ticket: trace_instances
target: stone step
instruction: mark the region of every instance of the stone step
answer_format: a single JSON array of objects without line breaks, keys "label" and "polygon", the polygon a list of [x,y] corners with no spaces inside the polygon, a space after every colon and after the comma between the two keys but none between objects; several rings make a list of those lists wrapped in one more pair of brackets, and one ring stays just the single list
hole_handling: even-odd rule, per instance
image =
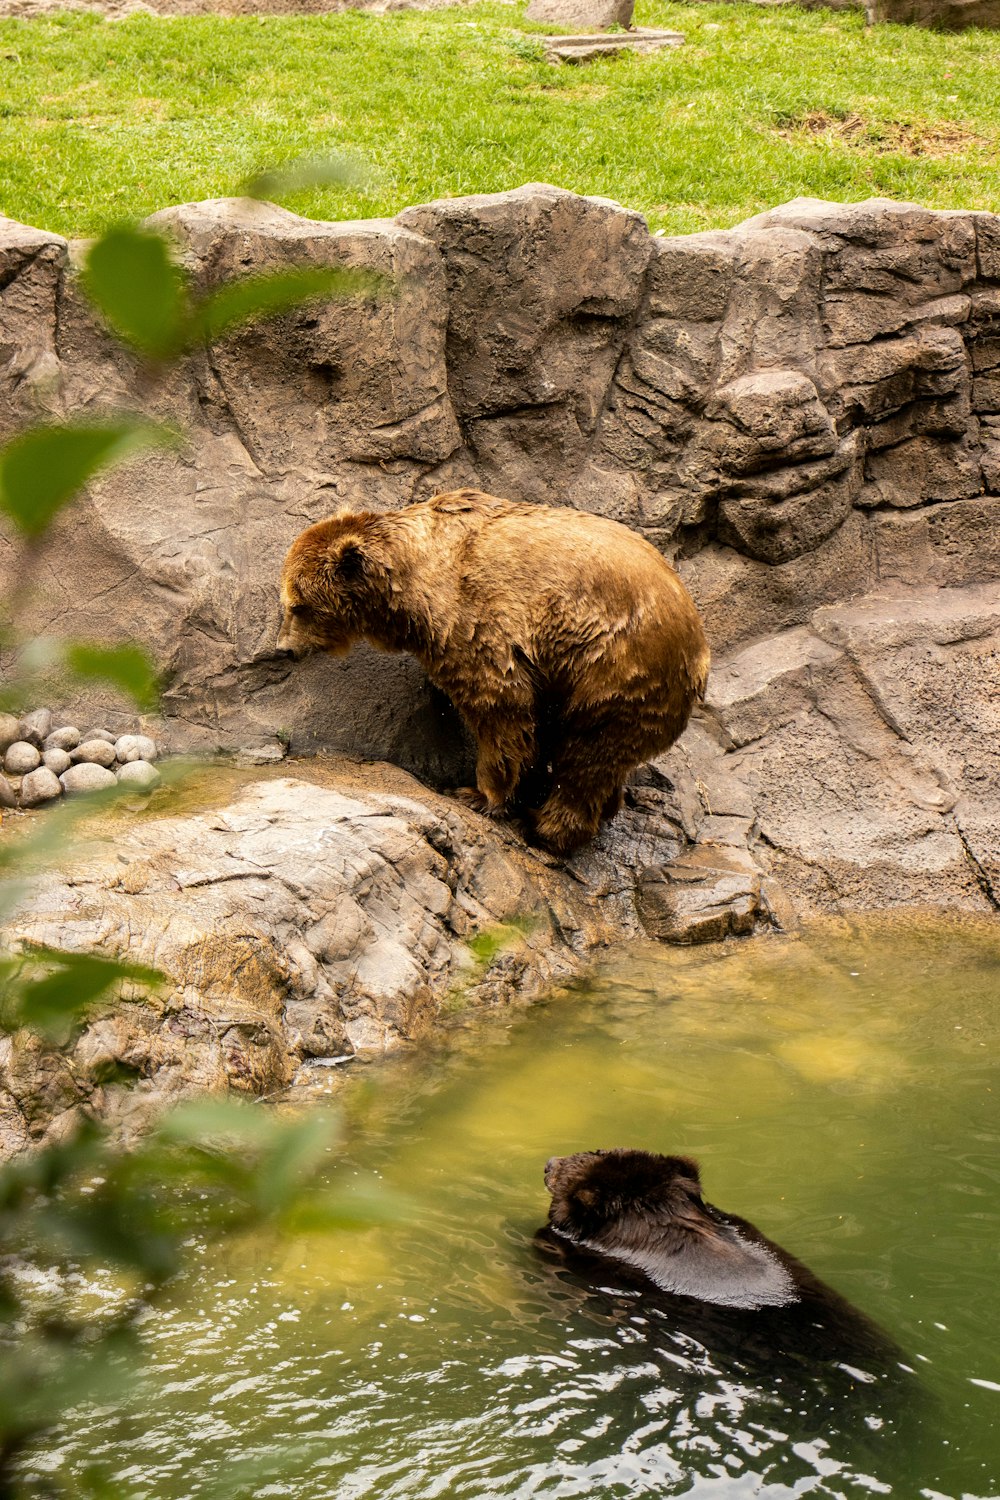
[{"label": "stone step", "polygon": [[678,32],[643,28],[637,28],[628,32],[605,34],[592,33],[552,37],[546,40],[546,56],[549,60],[576,63],[586,62],[598,57],[616,55],[623,52],[650,53],[666,47],[677,47],[684,43],[684,35]]}]

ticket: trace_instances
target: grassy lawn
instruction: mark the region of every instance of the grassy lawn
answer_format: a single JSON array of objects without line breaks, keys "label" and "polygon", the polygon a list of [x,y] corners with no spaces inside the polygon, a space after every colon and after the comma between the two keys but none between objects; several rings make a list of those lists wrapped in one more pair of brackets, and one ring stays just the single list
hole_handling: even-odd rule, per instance
[{"label": "grassy lawn", "polygon": [[247,173],[303,153],[352,150],[372,166],[362,187],[313,190],[284,200],[289,208],[325,219],[381,215],[436,197],[508,189],[536,179],[612,198],[646,213],[652,227],[681,232],[726,225],[801,193],[847,201],[877,194],[943,207],[1000,209],[997,151],[1000,134],[1000,32],[942,35],[897,26],[866,31],[860,15],[639,0],[637,22],[682,30],[688,45],[651,57],[622,57],[579,67],[547,65],[521,7],[489,3],[445,12],[276,17],[158,19],[140,15],[112,23],[77,13],[46,20],[0,22],[0,213],[68,235],[90,234],[114,217],[144,214],[171,203],[233,193]]}]

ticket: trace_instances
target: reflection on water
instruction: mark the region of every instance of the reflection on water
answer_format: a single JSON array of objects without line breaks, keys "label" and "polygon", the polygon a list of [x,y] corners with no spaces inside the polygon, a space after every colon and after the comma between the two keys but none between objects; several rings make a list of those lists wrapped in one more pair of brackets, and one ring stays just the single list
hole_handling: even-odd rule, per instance
[{"label": "reflection on water", "polygon": [[[225,1477],[241,1495],[315,1497],[727,1496],[997,1496],[1000,1491],[1000,1299],[996,1285],[1000,1198],[997,1035],[1000,929],[940,922],[859,932],[842,930],[687,953],[657,950],[621,956],[589,985],[517,1015],[499,1014],[458,1032],[449,1043],[358,1074],[345,1094],[347,1170],[375,1171],[412,1204],[405,1222],[359,1234],[200,1248],[197,1267],[147,1326],[155,1375],[122,1412],[81,1411],[33,1462],[40,1491],[94,1463],[139,1495],[171,1500],[202,1494]],[[530,1244],[548,1204],[540,1175],[547,1156],[617,1144],[697,1156],[709,1200],[754,1222],[877,1321],[909,1354],[925,1396],[885,1405],[880,1391],[845,1404],[836,1390],[707,1350],[692,1330],[667,1326],[629,1292],[598,1292],[541,1260]]]}]

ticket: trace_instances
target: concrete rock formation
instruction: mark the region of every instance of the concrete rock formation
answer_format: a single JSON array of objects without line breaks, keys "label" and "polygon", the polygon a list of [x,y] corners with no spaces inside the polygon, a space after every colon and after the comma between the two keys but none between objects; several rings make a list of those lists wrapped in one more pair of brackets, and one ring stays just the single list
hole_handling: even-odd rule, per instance
[{"label": "concrete rock formation", "polygon": [[[396,296],[311,307],[228,337],[190,359],[147,404],[190,433],[184,453],[152,454],[103,479],[60,524],[46,557],[52,584],[26,627],[144,639],[169,674],[167,747],[258,746],[261,761],[320,748],[395,762],[439,785],[467,779],[467,748],[448,704],[431,693],[411,659],[365,651],[295,667],[274,657],[279,561],[299,530],[342,504],[390,509],[459,485],[603,512],[638,529],[676,561],[703,614],[716,661],[706,713],[665,761],[640,774],[627,811],[573,866],[595,896],[630,901],[650,933],[708,937],[800,911],[921,901],[994,909],[1000,904],[1000,795],[995,774],[1000,513],[1000,219],[987,213],[941,212],[880,200],[846,206],[799,199],[728,231],[665,239],[617,204],[537,186],[411,208],[392,221],[312,223],[272,206],[232,201],[188,205],[155,215],[200,283],[302,261],[369,267],[395,279]],[[135,367],[96,324],[78,293],[67,243],[43,232],[0,220],[0,438],[38,414],[134,403]],[[106,702],[89,703],[86,716],[125,731]]]},{"label": "concrete rock formation", "polygon": [[886,22],[917,25],[937,30],[958,31],[974,27],[988,29],[1000,29],[1000,0],[864,0],[868,23]]}]

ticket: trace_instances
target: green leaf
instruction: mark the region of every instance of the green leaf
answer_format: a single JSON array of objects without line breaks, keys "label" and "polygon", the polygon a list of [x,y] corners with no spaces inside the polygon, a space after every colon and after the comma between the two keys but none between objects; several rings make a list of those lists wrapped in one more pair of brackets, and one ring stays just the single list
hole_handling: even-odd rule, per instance
[{"label": "green leaf", "polygon": [[120,337],[149,358],[160,359],[176,354],[183,345],[187,318],[187,279],[171,258],[167,242],[158,234],[148,230],[120,226],[110,230],[94,243],[87,255],[82,280],[86,294]]},{"label": "green leaf", "polygon": [[166,978],[159,970],[91,953],[75,953],[44,947],[30,949],[21,956],[23,970],[44,966],[50,971],[39,978],[29,978],[25,972],[20,979],[8,978],[0,1007],[0,1028],[10,1031],[25,1026],[43,1033],[51,1032],[79,1014],[114,986],[127,979],[145,988],[156,987]]},{"label": "green leaf", "polygon": [[401,1195],[387,1188],[377,1178],[365,1178],[360,1180],[296,1196],[280,1220],[280,1227],[286,1233],[327,1232],[337,1230],[362,1230],[407,1219],[413,1220],[413,1205]]},{"label": "green leaf", "polygon": [[197,334],[208,342],[212,342],[238,325],[264,317],[275,316],[310,302],[354,295],[376,295],[385,283],[385,279],[370,272],[334,267],[315,266],[249,277],[223,285],[203,298],[193,313],[192,324]]},{"label": "green leaf", "polygon": [[160,682],[155,666],[145,651],[133,644],[107,647],[81,642],[68,644],[65,655],[66,665],[78,678],[107,682],[127,693],[141,710],[154,710],[159,702]]},{"label": "green leaf", "polygon": [[155,1133],[159,1140],[172,1144],[197,1147],[211,1152],[229,1150],[237,1147],[259,1151],[272,1143],[282,1124],[275,1116],[255,1105],[237,1099],[207,1098],[181,1104],[160,1122]]},{"label": "green leaf", "polygon": [[275,1212],[293,1201],[303,1183],[314,1175],[335,1138],[336,1132],[332,1120],[320,1114],[295,1122],[283,1122],[257,1168],[257,1205],[266,1215]]},{"label": "green leaf", "polygon": [[360,188],[370,180],[371,172],[368,165],[338,154],[322,156],[305,156],[265,170],[249,178],[241,189],[242,195],[258,199],[270,200],[309,189],[334,186]]},{"label": "green leaf", "polygon": [[72,423],[35,427],[19,435],[0,452],[0,508],[11,517],[23,535],[30,538],[41,536],[58,512],[101,470],[124,459],[141,447],[170,439],[168,430],[135,418],[99,423]]}]

